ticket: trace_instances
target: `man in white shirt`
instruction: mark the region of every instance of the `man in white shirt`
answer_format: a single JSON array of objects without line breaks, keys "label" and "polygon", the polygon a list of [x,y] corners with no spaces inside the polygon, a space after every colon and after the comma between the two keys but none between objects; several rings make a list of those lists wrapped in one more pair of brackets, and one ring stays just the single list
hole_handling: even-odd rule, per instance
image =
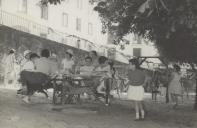
[{"label": "man in white shirt", "polygon": [[36,60],[35,61],[36,72],[40,72],[45,74],[48,75],[53,75],[53,74],[58,72],[58,65],[53,63],[54,62],[49,59],[50,53],[48,49],[43,49],[45,50],[42,50],[41,54],[41,58],[40,58]]}]

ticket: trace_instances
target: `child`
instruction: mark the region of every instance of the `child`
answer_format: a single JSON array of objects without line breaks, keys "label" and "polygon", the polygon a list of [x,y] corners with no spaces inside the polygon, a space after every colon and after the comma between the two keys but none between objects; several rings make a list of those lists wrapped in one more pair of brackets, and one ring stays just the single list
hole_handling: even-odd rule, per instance
[{"label": "child", "polygon": [[104,100],[106,100],[106,104],[108,107],[109,103],[108,98],[105,97],[109,94],[106,93],[109,93],[109,86],[105,86],[105,81],[103,81],[107,78],[111,78],[111,72],[110,65],[108,63],[108,59],[106,57],[102,56],[100,56],[98,60],[99,65],[98,66],[95,70],[97,73],[97,75],[102,76],[97,82],[99,82],[99,84],[96,89],[97,93],[97,99],[99,95],[100,96],[107,99]]},{"label": "child", "polygon": [[[88,57],[85,57],[85,65],[84,65],[80,67],[79,72],[82,76],[83,74],[85,78],[86,75],[86,77],[90,77],[95,67],[92,65],[92,58],[90,56],[86,56]],[[93,87],[93,81],[82,81],[81,85],[82,83],[82,86],[88,85],[86,86],[92,85]]]},{"label": "child", "polygon": [[94,66],[92,64],[92,58],[88,56],[85,58],[85,65],[81,67],[80,68],[80,74],[91,75],[92,71],[94,70]]},{"label": "child", "polygon": [[131,59],[130,61],[129,59],[129,64],[128,77],[129,82],[127,83],[129,84],[128,91],[128,98],[129,100],[133,100],[135,104],[136,118],[135,120],[137,121],[140,120],[140,112],[141,114],[141,119],[144,119],[145,115],[145,113],[143,105],[142,101],[143,103],[144,90],[143,85],[145,81],[145,76],[144,72],[140,70],[139,63],[137,59]]},{"label": "child", "polygon": [[29,59],[30,60],[26,60],[28,61],[23,65],[22,70],[23,71],[35,71],[35,67],[34,63],[35,59],[38,59],[40,57],[35,53],[31,53]]},{"label": "child", "polygon": [[65,59],[63,59],[61,64],[63,69],[62,73],[63,71],[63,74],[67,74],[74,73],[74,70],[73,72],[75,63],[73,59],[74,54],[72,50],[70,49],[69,48],[66,52]]}]

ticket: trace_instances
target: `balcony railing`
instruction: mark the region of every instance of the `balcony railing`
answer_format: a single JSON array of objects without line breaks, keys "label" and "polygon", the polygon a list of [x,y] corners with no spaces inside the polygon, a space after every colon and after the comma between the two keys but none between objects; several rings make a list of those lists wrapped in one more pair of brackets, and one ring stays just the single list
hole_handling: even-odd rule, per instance
[{"label": "balcony railing", "polygon": [[[61,32],[52,28],[47,26],[41,25],[35,22],[17,15],[1,10],[0,13],[0,24],[10,27],[17,30],[32,34],[44,38],[61,43],[69,45],[73,47],[74,47],[85,50],[90,50],[89,47],[89,46],[94,47],[98,47],[100,46],[96,46],[93,42],[91,42],[86,39],[73,35],[66,33]],[[79,46],[79,41],[77,40],[80,40],[80,44]]]},{"label": "balcony railing", "polygon": [[[106,47],[101,46],[103,45],[98,45],[86,39],[73,35],[66,33],[61,32],[50,27],[39,24],[38,23],[14,14],[1,10],[0,11],[0,24],[4,25],[17,30],[21,31],[38,36],[44,38],[71,46],[76,48],[81,49],[88,51],[95,49],[97,51],[102,55],[108,56],[106,51],[110,49]],[[120,53],[116,51],[116,54]]]}]

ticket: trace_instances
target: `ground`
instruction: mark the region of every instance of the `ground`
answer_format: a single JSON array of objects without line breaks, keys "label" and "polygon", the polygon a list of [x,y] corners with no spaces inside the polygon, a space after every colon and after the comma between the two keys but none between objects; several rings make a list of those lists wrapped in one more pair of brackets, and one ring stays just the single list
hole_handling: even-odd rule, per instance
[{"label": "ground", "polygon": [[186,100],[176,109],[172,109],[172,104],[167,104],[163,101],[157,102],[153,101],[148,98],[145,101],[147,112],[147,116],[145,121],[134,121],[135,115],[134,110],[130,101],[122,100],[117,99],[112,101],[112,103],[109,107],[101,103],[86,103],[71,105],[59,106],[55,106],[51,104],[51,100],[39,95],[33,97],[32,104],[26,104],[21,101],[21,97],[16,95],[16,90],[4,89],[0,88],[0,127],[3,128],[140,128],[144,127],[149,128],[197,128],[197,111],[193,111],[193,105],[189,102],[185,102]]}]

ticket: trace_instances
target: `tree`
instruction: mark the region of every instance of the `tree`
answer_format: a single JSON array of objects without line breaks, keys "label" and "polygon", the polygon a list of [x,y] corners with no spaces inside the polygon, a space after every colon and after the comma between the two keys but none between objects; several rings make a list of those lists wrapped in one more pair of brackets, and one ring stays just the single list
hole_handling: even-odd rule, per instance
[{"label": "tree", "polygon": [[[197,59],[193,60],[197,54],[197,47],[196,43],[197,34],[196,30],[197,26],[197,1],[195,0],[134,0],[92,0],[97,2],[97,7],[96,5],[95,10],[99,12],[103,25],[104,31],[111,31],[115,33],[118,38],[118,42],[123,39],[125,35],[132,32],[144,37],[154,42],[157,47],[161,53],[170,59],[174,60],[192,62],[197,62]],[[178,43],[179,47],[176,47]]]},{"label": "tree", "polygon": [[[115,43],[118,44],[124,37],[126,35],[130,33],[134,33],[146,38],[155,43],[155,45],[162,56],[163,56],[170,60],[182,62],[187,62],[191,64],[197,63],[197,0],[90,0],[94,3],[96,3],[96,7],[94,9],[99,12],[103,25],[103,32],[109,31],[113,33],[118,37]],[[197,109],[197,94],[195,108]]]},{"label": "tree", "polygon": [[[146,38],[155,43],[155,45],[162,56],[163,56],[170,60],[182,62],[187,62],[193,65],[193,63],[197,63],[197,0],[90,0],[91,4],[96,4],[95,10],[99,12],[103,26],[103,33],[108,31],[112,33],[116,36],[115,44],[120,44],[119,41],[124,40],[124,36],[130,33],[134,33]],[[64,0],[40,0],[45,4],[47,3],[54,4],[59,3]],[[195,107],[197,110],[197,94],[196,99]],[[197,85],[196,87],[196,93],[197,91]]]}]

